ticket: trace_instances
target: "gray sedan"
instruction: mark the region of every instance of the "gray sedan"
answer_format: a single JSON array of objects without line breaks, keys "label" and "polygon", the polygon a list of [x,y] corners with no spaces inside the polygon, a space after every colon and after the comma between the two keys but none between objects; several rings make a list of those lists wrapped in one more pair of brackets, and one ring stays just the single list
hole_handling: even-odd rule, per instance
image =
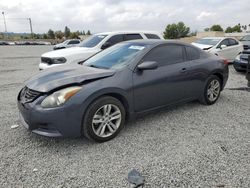
[{"label": "gray sedan", "polygon": [[41,72],[27,81],[24,87],[18,95],[18,106],[20,113],[20,119],[25,127],[35,133],[45,136],[55,137],[64,136],[79,136],[83,135],[98,142],[102,142],[107,141],[115,137],[122,129],[126,120],[135,117],[139,114],[167,106],[191,101],[198,100],[202,103],[208,105],[214,104],[218,99],[228,79],[228,68],[227,61],[213,55],[207,53],[191,45],[179,42],[159,40],[142,40],[121,43],[107,49],[92,57],[85,61],[75,65],[55,67]]}]

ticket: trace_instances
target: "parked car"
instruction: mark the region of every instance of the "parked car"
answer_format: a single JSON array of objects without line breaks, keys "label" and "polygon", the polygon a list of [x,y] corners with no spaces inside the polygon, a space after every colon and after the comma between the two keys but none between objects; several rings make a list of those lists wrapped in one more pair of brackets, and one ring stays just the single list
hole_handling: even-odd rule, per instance
[{"label": "parked car", "polygon": [[0,45],[10,45],[9,42],[5,41],[0,41]]},{"label": "parked car", "polygon": [[73,63],[86,60],[86,59],[107,48],[111,46],[120,42],[131,40],[140,39],[158,39],[162,38],[160,35],[154,32],[131,32],[128,31],[124,32],[111,32],[96,34],[83,41],[78,47],[56,51],[49,52],[41,55],[41,62],[39,65],[39,69],[42,70],[47,68],[56,66],[61,65],[67,63]]},{"label": "parked car", "polygon": [[197,41],[192,43],[194,45],[208,52],[222,57],[233,63],[234,58],[243,51],[243,44],[236,39],[228,37],[206,37],[208,38],[203,38]]},{"label": "parked car", "polygon": [[68,48],[78,46],[80,44],[81,40],[77,39],[73,39],[69,40],[66,40],[63,42],[56,45],[55,45],[53,49],[55,50]]},{"label": "parked car", "polygon": [[243,43],[244,50],[246,50],[250,49],[250,35],[246,35],[240,39],[241,43]]},{"label": "parked car", "polygon": [[101,52],[90,58],[83,63],[56,67],[42,71],[27,81],[25,82],[25,86],[18,95],[18,105],[21,121],[25,127],[33,132],[41,135],[53,137],[68,136],[77,136],[84,135],[89,138],[98,142],[103,142],[114,138],[122,129],[126,120],[138,114],[166,106],[189,101],[198,100],[202,103],[208,105],[214,104],[218,99],[228,79],[228,68],[227,61],[203,51],[191,45],[176,41],[154,40],[137,40],[124,42],[111,47]]},{"label": "parked car", "polygon": [[241,53],[243,54],[238,55],[235,60],[234,59],[233,65],[236,71],[239,72],[246,71],[248,66],[249,66],[249,70],[250,68],[250,66],[248,64],[248,59],[250,55],[250,49],[246,50],[245,50]]}]

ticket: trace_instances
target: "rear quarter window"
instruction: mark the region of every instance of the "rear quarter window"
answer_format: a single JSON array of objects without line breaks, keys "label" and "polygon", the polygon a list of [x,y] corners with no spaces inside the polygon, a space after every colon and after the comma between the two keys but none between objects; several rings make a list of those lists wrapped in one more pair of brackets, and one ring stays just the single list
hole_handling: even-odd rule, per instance
[{"label": "rear quarter window", "polygon": [[139,34],[126,34],[125,37],[125,41],[131,40],[142,39],[144,38]]},{"label": "rear quarter window", "polygon": [[149,39],[160,39],[160,37],[155,34],[145,34],[145,36]]}]

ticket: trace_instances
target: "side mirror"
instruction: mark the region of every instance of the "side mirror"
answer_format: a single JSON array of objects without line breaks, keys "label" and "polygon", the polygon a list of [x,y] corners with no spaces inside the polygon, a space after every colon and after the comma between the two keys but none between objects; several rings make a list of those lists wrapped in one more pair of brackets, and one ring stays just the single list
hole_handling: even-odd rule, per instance
[{"label": "side mirror", "polygon": [[140,70],[152,70],[158,68],[158,63],[154,61],[146,61],[142,63],[137,66],[137,69]]},{"label": "side mirror", "polygon": [[105,42],[101,47],[102,51],[103,50],[113,45],[109,42]]},{"label": "side mirror", "polygon": [[223,49],[227,47],[226,45],[221,45],[220,48]]}]

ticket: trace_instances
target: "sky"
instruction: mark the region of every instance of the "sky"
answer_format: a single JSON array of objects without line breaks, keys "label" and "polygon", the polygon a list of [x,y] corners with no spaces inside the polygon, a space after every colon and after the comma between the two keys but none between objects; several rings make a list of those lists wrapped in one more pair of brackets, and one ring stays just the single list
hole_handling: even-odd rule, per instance
[{"label": "sky", "polygon": [[[240,23],[246,25],[250,24],[250,4],[249,0],[160,0],[74,0],[43,0],[39,1],[33,0],[0,0],[0,11],[5,13],[8,32],[29,32],[29,21],[25,18],[31,18],[33,27],[33,32],[38,33],[42,33],[46,32],[50,29],[55,30],[63,30],[66,25],[73,31],[80,30],[89,30],[94,33],[109,31],[128,30],[147,30],[163,32],[167,24],[183,21],[186,25],[190,27],[191,31],[202,31],[213,24],[221,24],[224,28]],[[4,31],[3,15],[0,15],[0,32]]]}]

